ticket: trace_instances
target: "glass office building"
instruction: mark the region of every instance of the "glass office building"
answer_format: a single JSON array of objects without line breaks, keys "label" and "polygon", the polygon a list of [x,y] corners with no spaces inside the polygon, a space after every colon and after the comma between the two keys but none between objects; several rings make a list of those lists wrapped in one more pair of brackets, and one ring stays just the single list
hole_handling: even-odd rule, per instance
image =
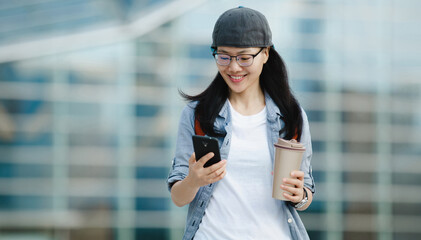
[{"label": "glass office building", "polygon": [[272,29],[275,47],[286,62],[293,90],[309,117],[313,143],[313,172],[316,183],[316,195],[310,208],[300,214],[312,239],[421,239],[421,160],[421,58],[420,2],[414,0],[360,1],[273,0],[261,1],[207,1],[203,0],[153,1],[80,1],[0,1],[0,239],[128,239],[181,239],[187,207],[179,208],[172,204],[165,182],[173,156],[179,118],[184,103],[178,93],[179,88],[189,94],[198,93],[208,85],[217,71],[210,49],[212,27],[219,15],[227,9],[241,5],[259,10],[267,16]]}]

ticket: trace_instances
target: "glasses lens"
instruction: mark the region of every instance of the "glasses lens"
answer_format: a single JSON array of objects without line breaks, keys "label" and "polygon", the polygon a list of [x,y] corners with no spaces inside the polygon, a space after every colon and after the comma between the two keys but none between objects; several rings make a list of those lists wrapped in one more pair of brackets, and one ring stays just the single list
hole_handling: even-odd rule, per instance
[{"label": "glasses lens", "polygon": [[239,55],[237,58],[237,63],[238,61],[239,65],[244,66],[250,66],[253,62],[253,56],[251,55]]},{"label": "glasses lens", "polygon": [[224,66],[229,65],[231,57],[229,55],[217,54],[216,53],[215,58],[218,64],[222,65]]}]

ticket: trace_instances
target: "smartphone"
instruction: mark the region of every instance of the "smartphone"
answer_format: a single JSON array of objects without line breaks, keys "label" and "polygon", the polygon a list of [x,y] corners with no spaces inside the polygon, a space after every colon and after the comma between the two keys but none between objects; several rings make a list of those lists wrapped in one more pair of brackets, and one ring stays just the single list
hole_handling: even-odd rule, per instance
[{"label": "smartphone", "polygon": [[208,153],[213,152],[214,153],[214,157],[213,157],[204,164],[205,168],[210,166],[220,161],[221,161],[221,159],[219,149],[218,141],[216,138],[212,137],[205,136],[193,135],[192,137],[194,150],[196,158],[196,160],[198,160]]}]

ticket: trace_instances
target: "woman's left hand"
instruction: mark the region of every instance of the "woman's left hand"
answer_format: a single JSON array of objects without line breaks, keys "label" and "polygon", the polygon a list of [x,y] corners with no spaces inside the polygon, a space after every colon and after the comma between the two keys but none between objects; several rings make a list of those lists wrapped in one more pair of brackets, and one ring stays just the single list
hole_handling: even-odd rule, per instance
[{"label": "woman's left hand", "polygon": [[[283,184],[279,187],[283,190],[288,192],[292,194],[293,195],[291,195],[287,193],[283,193],[283,196],[290,201],[294,203],[299,203],[304,197],[304,188],[303,190],[304,184],[304,172],[302,171],[292,171],[290,175],[291,175],[291,178],[284,178],[283,180]],[[288,186],[285,184],[289,184],[293,186]]]}]

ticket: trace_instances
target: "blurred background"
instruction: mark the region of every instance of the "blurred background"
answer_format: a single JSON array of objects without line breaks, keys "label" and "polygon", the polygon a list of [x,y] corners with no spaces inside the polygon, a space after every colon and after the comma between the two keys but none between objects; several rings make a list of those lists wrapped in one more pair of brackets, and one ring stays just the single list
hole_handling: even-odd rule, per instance
[{"label": "blurred background", "polygon": [[184,103],[178,93],[178,88],[189,94],[198,93],[210,83],[217,71],[210,49],[212,28],[218,16],[227,9],[241,5],[259,10],[267,17],[272,29],[275,47],[286,62],[293,90],[309,116],[314,149],[313,170],[316,183],[316,194],[312,206],[301,215],[311,238],[335,240],[348,239],[421,239],[421,72],[421,2],[414,0],[267,0],[261,1],[179,0],[0,0],[0,239],[70,240],[99,239],[109,240],[158,239],[181,240],[187,208],[176,208],[171,202],[165,182],[173,156],[179,116]]}]

